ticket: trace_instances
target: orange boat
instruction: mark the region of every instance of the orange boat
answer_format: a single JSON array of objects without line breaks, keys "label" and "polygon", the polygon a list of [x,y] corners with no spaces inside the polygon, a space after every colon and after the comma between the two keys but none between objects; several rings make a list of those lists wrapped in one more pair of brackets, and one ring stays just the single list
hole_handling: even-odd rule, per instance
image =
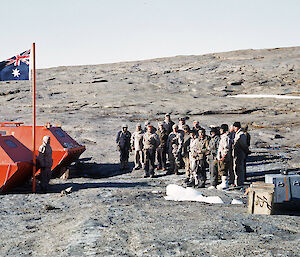
[{"label": "orange boat", "polygon": [[[35,154],[38,155],[38,150],[44,136],[50,136],[51,139],[50,144],[52,149],[53,155],[52,177],[58,177],[62,175],[66,171],[68,166],[73,162],[77,160],[81,154],[86,150],[85,146],[79,144],[73,139],[59,126],[53,126],[48,123],[44,126],[36,126],[36,150]],[[12,135],[32,151],[33,150],[32,143],[32,126],[24,126],[23,123],[0,123],[0,133],[7,135]]]},{"label": "orange boat", "polygon": [[10,135],[11,136],[3,136],[2,137],[0,133],[0,192],[5,192],[12,189],[12,188],[23,184],[32,176],[33,164],[32,160],[33,156],[32,155],[32,151],[25,146],[14,137]]}]

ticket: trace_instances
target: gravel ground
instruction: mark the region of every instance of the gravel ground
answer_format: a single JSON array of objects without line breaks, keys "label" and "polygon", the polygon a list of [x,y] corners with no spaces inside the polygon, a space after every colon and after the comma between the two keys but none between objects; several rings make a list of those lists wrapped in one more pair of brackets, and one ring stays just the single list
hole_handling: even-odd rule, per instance
[{"label": "gravel ground", "polygon": [[[64,129],[79,142],[86,145],[87,150],[82,157],[91,159],[83,164],[71,166],[72,178],[66,181],[56,179],[51,181],[50,193],[44,194],[30,194],[30,183],[7,195],[0,195],[0,215],[2,222],[0,229],[0,256],[231,256],[299,256],[300,246],[300,225],[299,212],[269,216],[247,214],[246,205],[230,205],[231,199],[239,199],[246,203],[246,197],[238,190],[222,192],[215,190],[199,189],[205,196],[219,195],[225,203],[220,205],[195,202],[174,202],[164,200],[166,185],[171,184],[182,184],[184,176],[158,174],[158,178],[143,180],[141,171],[123,174],[119,171],[118,158],[114,138],[122,123],[127,122],[132,132],[136,123],[150,119],[154,124],[163,119],[165,112],[171,112],[175,121],[181,116],[189,117],[188,124],[197,119],[206,128],[212,124],[219,125],[224,122],[230,124],[238,120],[249,125],[252,141],[252,153],[248,165],[248,182],[262,180],[265,173],[278,173],[283,169],[299,172],[300,156],[299,152],[300,126],[299,117],[300,101],[296,99],[231,99],[227,95],[244,94],[267,94],[300,95],[300,47],[259,50],[247,50],[198,56],[182,56],[144,61],[90,66],[61,67],[39,70],[37,76],[37,124],[61,122]],[[31,101],[30,86],[28,82],[0,82],[0,101],[3,107],[0,112],[3,121],[24,122],[31,125]],[[68,187],[73,187],[70,194],[60,193]]]}]

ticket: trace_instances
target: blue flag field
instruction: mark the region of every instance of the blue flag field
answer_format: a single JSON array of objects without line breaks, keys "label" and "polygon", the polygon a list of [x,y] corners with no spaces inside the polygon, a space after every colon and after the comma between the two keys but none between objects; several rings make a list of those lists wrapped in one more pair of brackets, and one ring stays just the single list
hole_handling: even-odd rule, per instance
[{"label": "blue flag field", "polygon": [[27,50],[18,55],[15,56],[4,61],[0,62],[0,81],[19,80],[29,80],[29,66],[30,54],[30,50]]}]

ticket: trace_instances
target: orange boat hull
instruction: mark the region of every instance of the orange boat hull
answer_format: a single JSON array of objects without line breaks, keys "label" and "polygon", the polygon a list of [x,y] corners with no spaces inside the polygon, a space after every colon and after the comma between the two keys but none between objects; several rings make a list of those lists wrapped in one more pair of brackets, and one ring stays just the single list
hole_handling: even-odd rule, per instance
[{"label": "orange boat hull", "polygon": [[18,163],[6,164],[0,164],[0,192],[3,193],[11,190],[15,187],[20,186],[30,179],[32,176],[33,164],[28,162],[16,162]]},{"label": "orange boat hull", "polygon": [[[56,177],[60,176],[65,169],[67,167],[73,162],[77,160],[80,156],[86,149],[85,146],[80,145],[64,131],[60,127],[56,127],[49,125],[47,126],[36,126],[36,139],[35,154],[38,155],[38,150],[44,136],[50,136],[51,140],[50,144],[52,149],[53,155],[52,154],[53,160],[52,173],[52,177]],[[12,135],[16,138],[23,144],[32,151],[33,150],[32,141],[32,126],[24,126],[20,123],[0,123],[0,133],[8,135]]]},{"label": "orange boat hull", "polygon": [[12,188],[23,184],[29,179],[30,179],[33,173],[32,151],[25,146],[13,136],[9,135],[7,136],[0,136],[0,192],[5,192],[12,189]]}]

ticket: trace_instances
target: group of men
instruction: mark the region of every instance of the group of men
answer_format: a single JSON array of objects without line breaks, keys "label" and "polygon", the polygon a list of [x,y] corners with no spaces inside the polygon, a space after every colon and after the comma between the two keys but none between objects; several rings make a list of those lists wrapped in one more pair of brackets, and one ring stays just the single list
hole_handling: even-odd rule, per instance
[{"label": "group of men", "polygon": [[[139,122],[135,132],[131,134],[128,130],[128,125],[122,125],[122,130],[118,132],[116,141],[120,155],[121,169],[128,169],[129,152],[134,150],[134,161],[135,165],[134,170],[141,169],[145,171],[144,177],[155,177],[155,170],[162,170],[169,174],[178,174],[178,169],[184,166],[186,175],[185,182],[187,186],[192,186],[201,188],[205,187],[206,179],[206,168],[209,167],[210,177],[210,188],[225,189],[230,186],[242,186],[246,177],[246,159],[249,152],[250,140],[250,136],[247,131],[248,127],[246,126],[242,128],[240,122],[235,122],[229,128],[227,124],[223,124],[219,127],[210,127],[210,136],[206,134],[206,130],[200,126],[199,121],[194,121],[192,129],[187,125],[185,118],[180,118],[177,125],[170,119],[170,114],[166,114],[164,121],[158,123],[157,130],[149,121],[145,122],[144,130]],[[217,183],[221,177],[221,183]],[[158,164],[155,165],[156,159]]]}]

